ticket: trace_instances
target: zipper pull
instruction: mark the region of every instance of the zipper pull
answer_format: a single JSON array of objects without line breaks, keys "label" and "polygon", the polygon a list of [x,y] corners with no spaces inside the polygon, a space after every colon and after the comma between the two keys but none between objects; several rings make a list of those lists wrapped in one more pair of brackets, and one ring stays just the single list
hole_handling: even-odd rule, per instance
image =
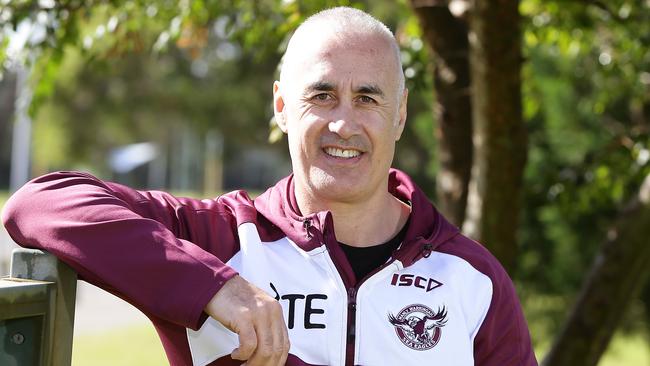
[{"label": "zipper pull", "polygon": [[428,258],[430,256],[433,249],[433,245],[431,243],[427,243],[423,246],[422,255],[424,258]]},{"label": "zipper pull", "polygon": [[310,231],[311,225],[311,220],[310,218],[306,218],[303,222],[303,228],[305,229],[306,233],[306,237],[307,239],[311,239],[312,237],[312,235]]},{"label": "zipper pull", "polygon": [[350,287],[352,288],[348,288],[348,305],[353,308],[357,307],[356,306],[356,297],[357,289],[354,287]]},{"label": "zipper pull", "polygon": [[353,287],[347,289],[348,295],[348,322],[347,343],[353,345],[355,340],[356,332],[356,299],[357,289]]}]

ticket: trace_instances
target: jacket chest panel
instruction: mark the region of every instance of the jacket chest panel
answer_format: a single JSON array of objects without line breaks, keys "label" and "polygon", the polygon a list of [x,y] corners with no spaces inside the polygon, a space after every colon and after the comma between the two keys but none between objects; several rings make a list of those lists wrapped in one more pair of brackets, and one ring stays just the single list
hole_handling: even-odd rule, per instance
[{"label": "jacket chest panel", "polygon": [[364,365],[402,364],[411,365],[442,364],[447,365],[473,365],[473,343],[474,337],[489,307],[491,294],[491,281],[460,258],[433,252],[430,257],[398,271],[384,271],[366,281],[359,290],[357,298],[357,335],[355,364]]},{"label": "jacket chest panel", "polygon": [[[443,279],[438,280],[442,285],[428,292],[424,289],[414,286],[396,286],[391,284],[392,274],[381,281],[360,289],[357,299],[357,338],[355,363],[361,365],[379,365],[392,364],[415,365],[439,364],[450,365],[473,365],[471,337],[462,308],[454,291],[444,284]],[[414,273],[408,269],[394,273],[399,276],[412,274],[424,278],[431,278],[431,273]]]},{"label": "jacket chest panel", "polygon": [[261,242],[254,226],[245,223],[239,229],[241,251],[234,256],[228,264],[240,273],[242,277],[265,291],[281,303],[291,342],[290,353],[310,364],[321,365],[331,365],[338,364],[338,359],[344,351],[341,340],[346,328],[346,296],[341,291],[338,275],[328,259],[328,255],[324,247],[318,248],[308,253],[301,250],[286,238],[271,243]]}]

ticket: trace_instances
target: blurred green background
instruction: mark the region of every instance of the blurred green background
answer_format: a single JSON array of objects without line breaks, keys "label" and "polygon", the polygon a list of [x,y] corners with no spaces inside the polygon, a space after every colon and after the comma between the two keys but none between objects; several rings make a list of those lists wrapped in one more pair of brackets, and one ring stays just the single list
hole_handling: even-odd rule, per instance
[{"label": "blurred green background", "polygon": [[[339,4],[356,6],[369,11],[397,33],[410,92],[407,131],[399,143],[395,166],[410,173],[435,203],[440,164],[434,71],[440,61],[430,49],[414,11],[415,1],[180,1],[16,1],[0,1],[0,206],[11,190],[12,149],[29,151],[28,175],[32,177],[57,169],[83,169],[103,178],[143,188],[167,189],[187,195],[212,195],[240,187],[260,192],[290,171],[286,143],[272,121],[271,90],[288,37],[302,19],[320,9]],[[624,0],[575,2],[523,0],[518,4],[521,32],[521,112],[527,135],[526,148],[528,156],[521,184],[519,223],[510,229],[517,234],[517,259],[511,271],[528,318],[540,361],[562,327],[601,245],[626,203],[634,197],[650,169],[650,2]],[[152,328],[139,324],[76,337],[74,356],[76,365],[94,364],[151,365],[165,363]],[[599,365],[649,365],[650,288],[643,279],[647,273],[635,273],[641,284],[630,302],[621,303],[622,318],[610,332],[617,334]],[[17,141],[16,127],[22,109],[31,123],[31,138]],[[441,3],[456,15],[472,4],[459,0]],[[0,270],[11,245],[5,235],[0,253]],[[29,102],[25,107],[16,101],[23,95]]]}]

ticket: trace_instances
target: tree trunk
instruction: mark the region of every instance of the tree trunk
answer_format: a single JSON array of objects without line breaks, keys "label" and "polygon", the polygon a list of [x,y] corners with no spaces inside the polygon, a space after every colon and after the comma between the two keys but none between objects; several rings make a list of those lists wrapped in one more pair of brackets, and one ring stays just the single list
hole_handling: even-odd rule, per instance
[{"label": "tree trunk", "polygon": [[519,2],[511,0],[476,0],[470,15],[470,64],[471,68],[474,158],[468,198],[467,215],[463,227],[464,232],[485,244],[500,261],[508,271],[512,272],[517,252],[516,236],[519,219],[521,188],[527,152],[527,135],[522,117],[521,93],[520,89],[521,79],[520,75],[522,59],[521,52],[520,15],[518,11]]},{"label": "tree trunk", "polygon": [[605,350],[627,306],[638,293],[645,282],[650,264],[650,246],[647,241],[650,236],[650,174],[645,180],[637,196],[623,211],[608,233],[607,238],[593,264],[571,313],[564,327],[544,361],[542,365],[555,366],[595,366]]},{"label": "tree trunk", "polygon": [[472,122],[470,96],[469,51],[467,24],[464,20],[453,15],[444,1],[411,0],[411,5],[419,19],[424,37],[434,57],[434,86],[435,90],[434,113],[438,126],[436,134],[440,167],[436,180],[437,184],[437,206],[446,218],[456,225],[461,226],[464,219],[472,162]]}]

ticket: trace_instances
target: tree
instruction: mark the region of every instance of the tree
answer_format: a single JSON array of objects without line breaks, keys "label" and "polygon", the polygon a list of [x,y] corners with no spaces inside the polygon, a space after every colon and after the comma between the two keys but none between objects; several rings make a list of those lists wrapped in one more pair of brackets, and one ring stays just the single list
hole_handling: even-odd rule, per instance
[{"label": "tree", "polygon": [[646,52],[650,34],[647,6],[628,2],[603,3],[593,2],[568,4],[564,3],[528,1],[524,10],[531,18],[527,31],[529,66],[526,109],[531,122],[532,162],[538,170],[529,172],[528,195],[542,195],[547,202],[530,204],[525,215],[530,227],[542,228],[531,233],[532,245],[537,245],[540,261],[534,264],[551,270],[539,271],[537,284],[547,283],[571,298],[577,286],[581,287],[573,309],[565,322],[545,363],[551,365],[595,365],[605,349],[613,332],[618,327],[647,275],[648,266],[639,264],[645,260],[644,250],[636,246],[648,236],[643,231],[649,220],[639,198],[639,188],[648,173],[648,121],[650,100],[643,75],[648,66]]},{"label": "tree", "polygon": [[473,155],[472,132],[472,112],[470,86],[468,27],[466,19],[461,15],[453,15],[446,3],[416,0],[412,0],[411,5],[419,19],[424,37],[432,51],[434,70],[434,102],[435,119],[438,124],[436,137],[439,166],[437,173],[437,207],[454,225],[461,226],[464,221]]},{"label": "tree", "polygon": [[[512,271],[517,251],[516,230],[511,229],[518,226],[521,187],[527,150],[525,129],[521,113],[520,74],[521,65],[520,20],[517,0],[497,4],[486,1],[475,2],[472,7],[464,1],[458,2],[462,8],[454,14],[447,2],[412,0],[411,4],[421,22],[424,34],[435,56],[435,107],[439,130],[438,139],[440,167],[438,174],[438,202],[443,212],[472,237],[486,244],[508,270]],[[469,32],[475,36],[469,43]]]},{"label": "tree", "polygon": [[650,232],[650,174],[645,180],[636,196],[622,209],[616,223],[609,228],[608,237],[597,256],[595,261],[568,319],[545,359],[543,364],[550,366],[573,366],[578,365],[595,366],[605,350],[624,314],[627,306],[639,293],[647,278],[650,265],[650,247],[647,242]]},{"label": "tree", "polygon": [[[473,171],[465,229],[479,228],[485,235],[478,235],[505,264],[512,264],[517,246],[514,234],[519,210],[517,205],[526,157],[526,134],[521,117],[519,66],[521,62],[521,47],[518,43],[518,10],[515,2],[495,3],[477,1],[469,10],[470,30],[474,40],[470,42],[473,121],[474,151]],[[595,183],[572,187],[570,192],[561,192],[568,169],[562,162],[551,160],[555,153],[552,149],[543,161],[537,152],[548,142],[540,140],[533,147],[535,154],[535,167],[553,166],[553,178],[545,184],[530,179],[541,174],[529,173],[529,186],[549,189],[550,207],[560,207],[581,220],[577,227],[554,218],[548,225],[569,225],[566,231],[584,232],[584,237],[605,237],[604,230],[594,230],[594,221],[605,222],[613,216],[619,202],[638,186],[638,175],[647,169],[639,170],[638,164],[629,164],[629,150],[635,158],[648,153],[641,147],[646,140],[647,127],[639,128],[643,124],[647,97],[639,97],[644,92],[635,92],[616,95],[608,88],[596,92],[599,96],[588,93],[591,103],[599,100],[597,110],[606,105],[630,105],[627,111],[612,111],[603,118],[600,112],[587,111],[585,117],[599,122],[590,142],[577,134],[578,139],[568,140],[566,121],[575,117],[575,104],[571,104],[571,94],[557,84],[563,84],[556,71],[542,80],[545,89],[541,94],[555,99],[546,105],[535,95],[528,94],[527,111],[534,133],[538,113],[553,112],[550,119],[557,118],[557,136],[568,143],[562,148],[570,158],[583,149],[593,159],[573,161],[582,165],[578,170],[597,171]],[[556,342],[557,346],[546,361],[549,365],[570,364],[595,364],[605,348],[622,315],[621,309],[635,296],[647,269],[637,264],[645,259],[624,255],[616,256],[611,244],[602,249],[582,289],[579,302]],[[599,28],[599,21],[632,19],[642,21],[636,8],[625,3],[616,8],[595,1],[586,5],[590,13],[585,17],[585,4],[577,4],[569,9],[564,5],[527,1],[524,8],[529,9],[534,31],[555,36],[549,43],[555,48],[559,28],[572,28],[573,35],[582,33],[601,35],[610,49],[597,54],[598,61],[605,66],[610,63],[614,43],[636,38],[624,35],[631,27],[616,28],[611,26]],[[470,6],[464,2],[412,1],[436,58],[436,70],[450,69],[445,53],[451,43],[459,47],[458,37],[463,35],[462,19],[452,17],[450,9]],[[628,60],[637,57],[632,65],[624,65],[622,75],[616,75],[596,69],[593,73],[583,72],[579,74],[569,67],[566,71],[575,82],[564,86],[587,84],[600,80],[619,90],[638,90],[637,80],[631,80],[628,88],[621,88],[620,81],[642,76],[643,61],[633,40],[628,46]],[[547,263],[543,276],[557,276],[559,285],[554,291],[569,288],[574,289],[582,276],[578,266],[555,269]],[[598,152],[601,141],[596,136],[603,133],[602,120],[617,125],[617,135],[627,147],[622,153],[610,154],[615,145],[608,142],[609,152]],[[635,217],[635,229],[624,239],[616,241],[623,253],[630,253],[647,235],[639,231],[648,218],[641,214]],[[526,49],[535,68],[544,58],[536,53],[538,48],[549,46],[530,32],[526,35],[535,42]],[[588,201],[601,201],[600,206],[590,206],[589,219],[569,195],[576,192]],[[540,221],[528,224],[523,230],[529,242]],[[496,242],[510,244],[499,248],[494,245],[496,237],[504,238],[503,229],[511,232],[510,240]],[[589,37],[582,40],[584,49],[597,48],[602,44]],[[594,251],[584,251],[578,260],[585,268]],[[438,103],[450,110],[456,105],[437,94]],[[562,246],[572,235],[554,237],[554,246]],[[609,297],[608,306],[603,306],[603,293],[608,289],[619,296]],[[548,19],[557,18],[566,21],[563,25],[550,26]],[[636,122],[629,131],[622,128],[627,118]],[[526,208],[528,217],[534,217],[537,203]],[[575,286],[566,283],[567,272],[576,279]],[[568,109],[561,114],[551,109],[565,105]],[[527,83],[536,82],[536,76],[527,73]],[[539,202],[539,196],[526,196],[528,202]],[[502,231],[500,236],[491,236],[490,230]],[[557,363],[568,354],[570,362]],[[557,195],[561,196],[561,203],[552,203]],[[519,265],[529,273],[540,272]],[[437,71],[436,77],[445,80],[445,75]],[[526,93],[535,89],[526,84]],[[646,29],[637,22],[636,30]],[[627,213],[619,221],[631,218]],[[605,285],[598,278],[610,280]],[[646,167],[647,158],[639,164]],[[547,252],[542,255],[553,256],[557,254]],[[619,305],[612,307],[612,298]],[[437,92],[442,91],[437,80]],[[630,272],[626,265],[638,271]],[[577,246],[571,255],[579,252]],[[596,313],[599,317],[587,319]],[[589,66],[578,70],[594,69]],[[558,59],[557,50],[552,57]],[[640,43],[648,38],[641,36]],[[550,247],[542,242],[540,247]],[[539,131],[549,132],[548,128]]]},{"label": "tree", "polygon": [[470,41],[471,50],[470,54],[472,77],[472,87],[474,160],[469,190],[467,217],[463,225],[464,231],[486,244],[507,269],[512,272],[517,252],[517,231],[512,229],[518,227],[521,203],[521,188],[527,151],[527,138],[521,108],[521,39],[519,1],[485,1],[475,1],[471,16],[471,31],[475,38]]}]

